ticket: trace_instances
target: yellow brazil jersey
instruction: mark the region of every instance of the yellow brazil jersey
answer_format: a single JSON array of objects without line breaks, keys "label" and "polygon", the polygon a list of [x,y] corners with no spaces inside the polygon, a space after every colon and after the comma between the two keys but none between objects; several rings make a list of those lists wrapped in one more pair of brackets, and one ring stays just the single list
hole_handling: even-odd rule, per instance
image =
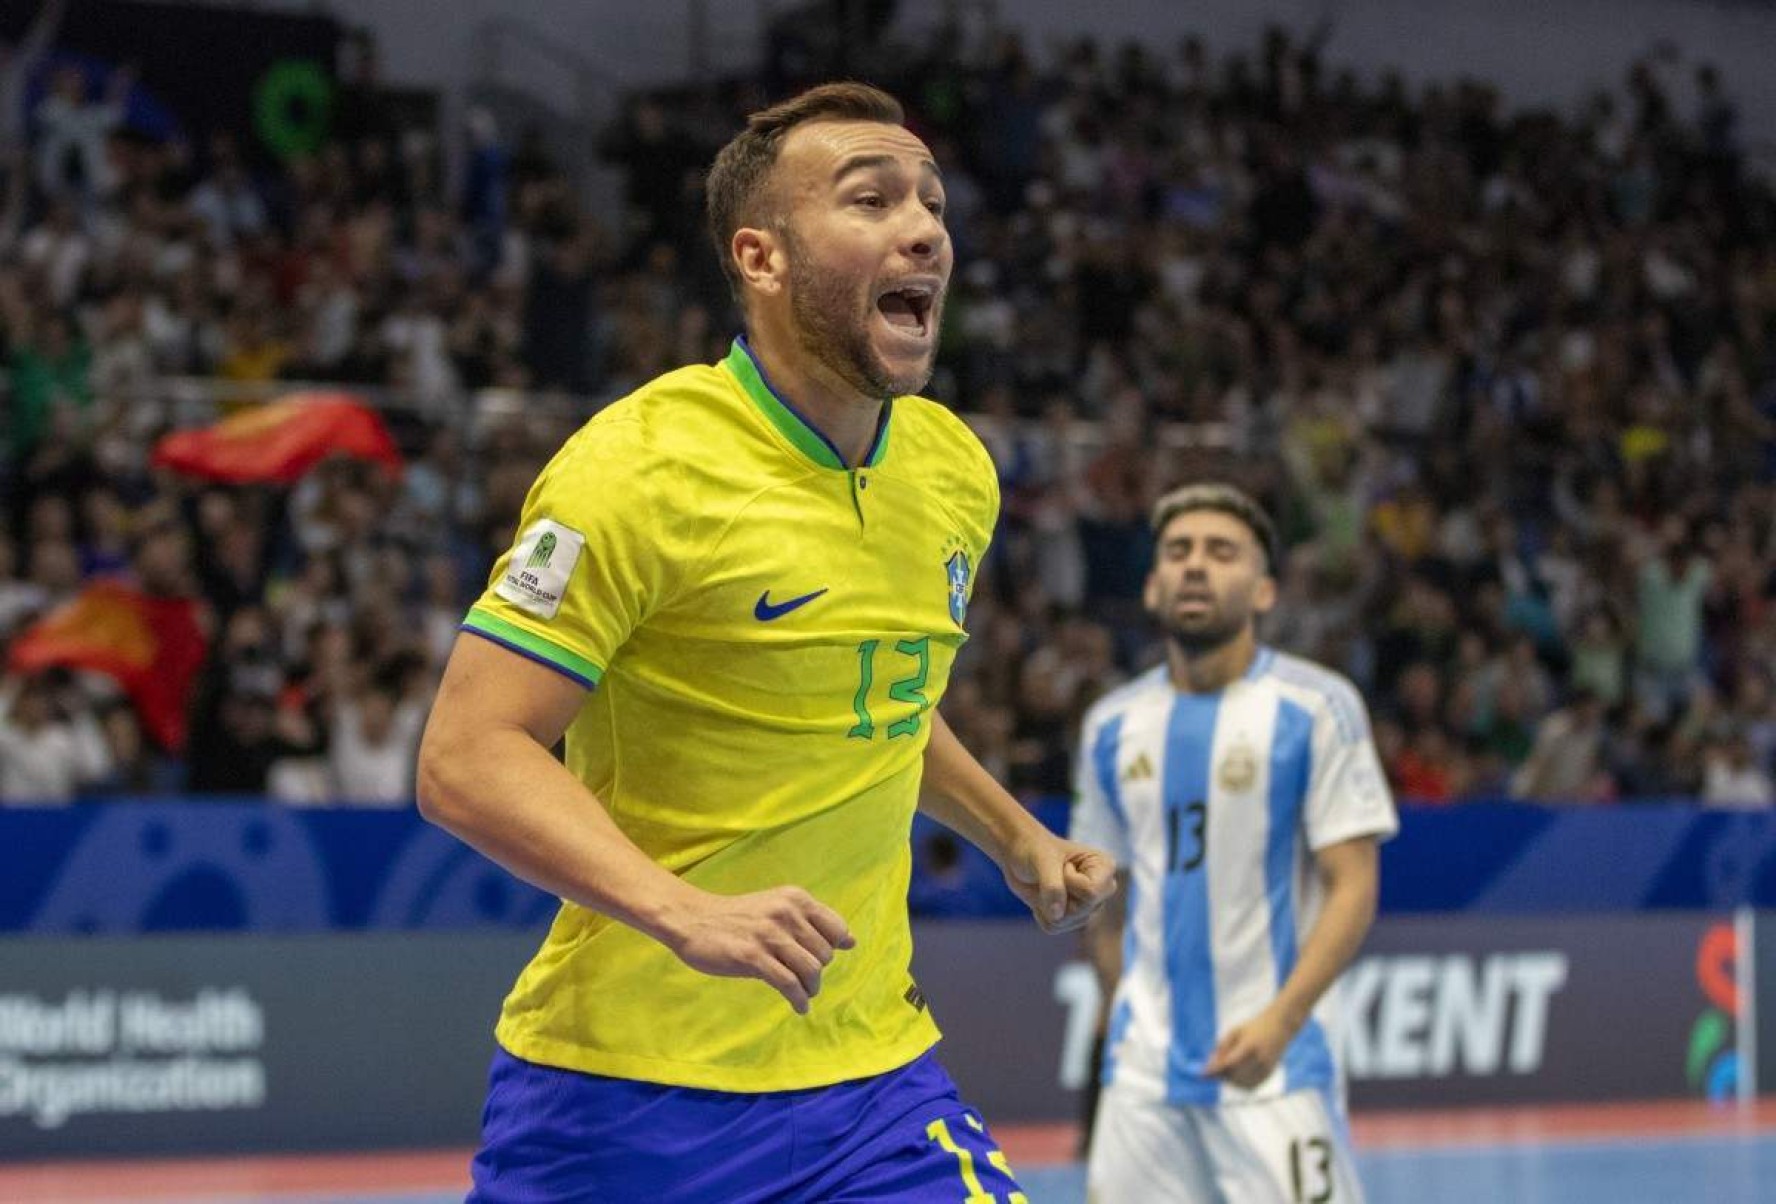
[{"label": "yellow brazil jersey", "polygon": [[464,627],[595,687],[567,733],[566,762],[643,852],[696,886],[725,895],[796,884],[843,916],[858,944],[834,958],[808,1016],[797,1016],[774,990],[757,980],[709,977],[687,968],[659,943],[598,913],[568,903],[506,1001],[496,1035],[508,1051],[527,1060],[607,1075],[733,1092],[814,1087],[891,1070],[925,1052],[939,1035],[909,977],[909,838],[931,718],[963,639],[967,599],[997,516],[998,492],[992,461],[972,432],[940,405],[912,396],[888,404],[868,459],[849,471],[829,443],[774,392],[742,339],[721,364],[673,371],[603,411],[572,437],[540,475],[527,500],[515,547],[500,560]]}]

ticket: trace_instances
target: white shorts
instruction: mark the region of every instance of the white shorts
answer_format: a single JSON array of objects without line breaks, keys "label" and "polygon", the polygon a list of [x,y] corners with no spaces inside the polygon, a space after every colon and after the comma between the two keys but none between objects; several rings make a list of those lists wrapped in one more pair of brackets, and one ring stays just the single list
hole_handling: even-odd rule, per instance
[{"label": "white shorts", "polygon": [[1087,1172],[1087,1204],[1364,1204],[1344,1116],[1328,1092],[1316,1089],[1299,1091],[1269,1100],[1204,1106],[1179,1106],[1132,1097],[1112,1084],[1104,1090],[1097,1111]]}]

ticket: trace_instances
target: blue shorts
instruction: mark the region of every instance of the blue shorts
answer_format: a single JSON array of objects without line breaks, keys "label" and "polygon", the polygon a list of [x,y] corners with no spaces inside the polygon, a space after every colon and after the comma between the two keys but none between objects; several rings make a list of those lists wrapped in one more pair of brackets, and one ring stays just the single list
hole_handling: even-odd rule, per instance
[{"label": "blue shorts", "polygon": [[1024,1204],[1025,1198],[979,1116],[960,1102],[954,1084],[930,1051],[898,1071],[822,1088],[754,1094],[717,1092],[592,1075],[528,1063],[500,1050],[493,1060],[480,1149],[473,1160],[470,1204],[767,1204],[861,1204],[871,1201]]}]

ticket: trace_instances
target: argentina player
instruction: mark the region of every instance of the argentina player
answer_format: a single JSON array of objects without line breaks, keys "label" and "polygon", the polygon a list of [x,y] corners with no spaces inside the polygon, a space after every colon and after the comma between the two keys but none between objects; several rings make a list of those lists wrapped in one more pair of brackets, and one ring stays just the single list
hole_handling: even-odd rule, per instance
[{"label": "argentina player", "polygon": [[1250,1204],[1356,1204],[1360,1200],[1328,1025],[1333,985],[1372,923],[1377,893],[1377,845],[1398,826],[1361,698],[1342,675],[1258,644],[1254,624],[1275,602],[1276,539],[1271,521],[1252,499],[1226,484],[1197,484],[1169,493],[1154,508],[1156,551],[1143,602],[1165,631],[1167,662],[1097,703],[1084,720],[1071,836],[1112,851],[1129,883],[1126,907],[1096,919],[1092,945],[1105,977],[1116,982],[1105,1048],[1103,1084],[1088,1167],[1089,1198],[1096,1204],[1164,1199]]}]

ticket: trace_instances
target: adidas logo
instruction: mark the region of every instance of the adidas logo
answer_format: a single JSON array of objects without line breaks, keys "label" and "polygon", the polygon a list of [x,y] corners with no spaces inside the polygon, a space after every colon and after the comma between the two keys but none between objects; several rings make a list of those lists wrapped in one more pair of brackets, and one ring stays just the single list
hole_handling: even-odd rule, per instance
[{"label": "adidas logo", "polygon": [[1129,782],[1152,779],[1154,775],[1153,767],[1147,755],[1143,752],[1132,762],[1123,768],[1120,777],[1121,782]]}]

